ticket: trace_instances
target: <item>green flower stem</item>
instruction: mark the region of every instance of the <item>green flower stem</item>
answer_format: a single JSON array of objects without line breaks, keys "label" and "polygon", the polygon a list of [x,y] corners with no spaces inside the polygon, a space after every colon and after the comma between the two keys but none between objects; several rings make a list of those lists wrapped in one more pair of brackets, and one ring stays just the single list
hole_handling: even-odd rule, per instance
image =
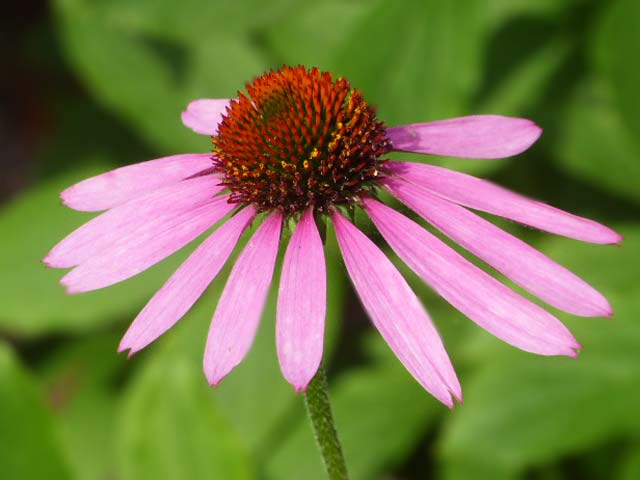
[{"label": "green flower stem", "polygon": [[339,441],[332,413],[328,392],[328,387],[326,375],[322,364],[305,392],[305,402],[317,442],[329,480],[348,480],[348,474],[341,445]]}]

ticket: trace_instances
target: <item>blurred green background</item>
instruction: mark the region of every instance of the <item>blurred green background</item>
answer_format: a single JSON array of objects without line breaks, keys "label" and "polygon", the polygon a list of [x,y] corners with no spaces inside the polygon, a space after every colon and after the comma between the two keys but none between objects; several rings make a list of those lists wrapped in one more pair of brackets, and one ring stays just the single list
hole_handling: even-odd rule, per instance
[{"label": "blurred green background", "polygon": [[463,385],[466,403],[449,412],[411,379],[371,327],[346,278],[334,241],[328,242],[329,310],[326,359],[337,420],[353,479],[640,479],[640,108],[640,4],[637,0],[339,1],[57,0],[50,3],[33,0],[4,5],[0,46],[2,57],[0,268],[0,479],[144,480],[149,479],[323,479],[323,473],[299,395],[282,379],[274,352],[274,298],[269,302],[257,340],[246,361],[215,390],[208,388],[200,367],[207,328],[228,268],[179,326],[129,361],[115,349],[128,323],[188,252],[182,252],[137,277],[111,289],[69,297],[57,283],[63,272],[45,269],[40,261],[52,245],[91,216],[62,208],[57,195],[65,187],[89,175],[121,165],[176,153],[208,151],[210,142],[180,126],[179,114],[189,100],[201,97],[230,97],[257,74],[283,64],[315,65],[350,79],[379,110],[379,116],[392,126],[481,112],[529,117],[545,128],[543,138],[524,155],[496,162],[421,157],[480,175],[568,210],[606,223],[626,236],[622,248],[587,245],[500,222],[589,281],[609,298],[616,313],[613,320],[576,318],[558,313],[585,347],[579,360],[537,357],[501,343],[471,323],[401,267],[441,330]]}]

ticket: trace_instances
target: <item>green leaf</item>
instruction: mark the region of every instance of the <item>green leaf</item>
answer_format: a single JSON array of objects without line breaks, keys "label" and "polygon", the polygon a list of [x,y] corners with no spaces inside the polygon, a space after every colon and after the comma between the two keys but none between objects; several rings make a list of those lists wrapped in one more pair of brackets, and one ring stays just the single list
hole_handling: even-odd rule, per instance
[{"label": "green leaf", "polygon": [[167,348],[160,349],[156,346],[151,359],[132,381],[124,397],[119,417],[118,446],[119,467],[123,479],[147,479],[222,478],[231,480],[252,478],[251,464],[246,447],[221,408],[215,394],[208,386],[201,369],[201,361],[196,365],[172,339],[165,343]]},{"label": "green leaf", "polygon": [[[444,408],[417,384],[383,343],[375,331],[370,340],[370,350],[375,351],[377,357],[373,365],[346,372],[329,390],[338,432],[344,451],[351,479],[379,478],[380,474],[401,463]],[[272,457],[267,465],[268,477],[273,479],[288,478],[325,479],[324,472],[308,419],[303,417],[299,421],[280,449]]]},{"label": "green leaf", "polygon": [[[226,98],[235,96],[237,89],[264,69],[264,63],[245,35],[225,29],[242,15],[224,15],[225,9],[212,8],[221,3],[211,3],[204,12],[193,1],[186,5],[174,2],[146,2],[142,4],[114,1],[96,3],[83,0],[59,0],[55,3],[60,26],[59,30],[69,61],[99,102],[116,113],[141,132],[146,140],[171,152],[206,151],[211,147],[208,140],[181,126],[180,114],[190,100],[203,97]],[[225,2],[237,9],[244,2]]]},{"label": "green leaf", "polygon": [[125,371],[127,364],[125,356],[116,354],[120,333],[102,332],[64,343],[42,361],[42,376],[55,406],[65,451],[76,478],[86,480],[100,480],[116,476],[115,467],[115,447],[119,440],[114,429],[119,389],[120,377]]},{"label": "green leaf", "polygon": [[[349,3],[333,0],[325,0],[310,3],[304,2],[299,2],[277,23],[268,26],[266,37],[270,48],[282,63],[290,65],[302,64],[309,66],[316,66],[323,70],[329,70],[333,69],[332,59],[340,49],[344,47],[353,29],[357,27],[363,16],[375,6],[375,2]],[[331,24],[331,28],[326,27]]]},{"label": "green leaf", "polygon": [[28,336],[55,331],[85,331],[136,311],[170,273],[176,268],[177,262],[184,252],[136,277],[111,288],[79,295],[66,295],[57,281],[65,272],[46,268],[41,260],[54,245],[92,216],[60,206],[59,193],[66,187],[84,178],[105,170],[106,162],[100,161],[69,174],[43,182],[23,193],[7,205],[0,214],[0,231],[10,233],[0,237],[0,268],[7,274],[0,277],[0,330],[7,331],[13,335]]},{"label": "green leaf", "polygon": [[8,345],[0,341],[0,446],[0,471],[3,479],[39,479],[64,480],[72,478],[66,461],[62,454],[57,428],[50,407],[46,402],[44,393],[31,375],[21,366]]},{"label": "green leaf", "polygon": [[479,52],[482,40],[482,11],[477,3],[464,1],[447,2],[427,1],[398,2],[386,0],[377,3],[375,8],[362,17],[340,49],[336,53],[332,65],[335,72],[344,75],[358,88],[363,90],[368,100],[379,107],[380,115],[389,125],[434,120],[464,113],[470,96],[478,82],[480,73]]},{"label": "green leaf", "polygon": [[497,113],[503,115],[519,115],[524,111],[533,110],[542,97],[547,93],[549,84],[562,65],[567,61],[571,50],[571,41],[562,35],[546,40],[537,51],[527,57],[515,68],[507,74],[505,78],[500,79],[500,84],[489,93],[488,98],[482,100],[479,111],[489,113]]},{"label": "green leaf", "polygon": [[241,2],[232,2],[224,0],[214,0],[207,2],[196,0],[184,0],[177,4],[169,0],[140,0],[133,2],[126,0],[108,0],[97,3],[85,2],[81,0],[59,0],[66,2],[75,2],[72,8],[86,11],[90,9],[97,16],[103,17],[105,24],[115,25],[133,32],[142,32],[149,35],[186,41],[193,43],[203,42],[213,33],[220,32],[227,36],[247,33],[250,29],[262,27],[266,23],[278,22],[279,18],[296,4],[296,0],[273,0],[266,5],[259,0],[245,0]]},{"label": "green leaf", "polygon": [[467,480],[471,478],[475,480],[516,480],[523,477],[515,473],[508,469],[505,469],[489,458],[481,459],[474,458],[473,460],[456,458],[455,460],[448,461],[440,466],[441,474],[438,478],[442,478],[442,480]]},{"label": "green leaf", "polygon": [[640,144],[608,100],[601,88],[592,82],[583,84],[569,103],[564,122],[564,130],[559,136],[557,147],[557,160],[562,167],[581,178],[617,194],[636,200],[640,199],[640,192],[637,180],[640,176]]},{"label": "green leaf", "polygon": [[491,23],[497,25],[506,23],[509,19],[526,16],[532,16],[536,18],[557,18],[563,14],[566,14],[569,9],[580,4],[583,0],[541,0],[534,2],[527,0],[490,0],[483,3],[487,11],[487,15],[490,19]]},{"label": "green leaf", "polygon": [[640,339],[640,325],[637,321],[640,310],[640,283],[637,276],[636,267],[640,258],[640,231],[635,227],[619,228],[626,240],[622,249],[581,244],[562,239],[549,243],[544,251],[596,285],[608,296],[617,314],[612,321],[597,319],[575,319],[562,315],[585,349],[578,360],[537,357],[499,344],[492,338],[492,349],[486,348],[480,352],[484,357],[484,364],[469,378],[464,379],[465,403],[450,419],[443,438],[443,455],[447,462],[474,461],[490,458],[499,466],[517,472],[528,466],[541,464],[568,454],[595,447],[602,443],[640,430],[640,421],[631,414],[640,402],[640,366],[637,361],[637,346]]},{"label": "green leaf", "polygon": [[626,125],[633,131],[635,139],[640,133],[640,95],[638,95],[638,85],[640,85],[640,66],[636,60],[640,46],[640,31],[637,20],[640,16],[640,3],[635,0],[621,0],[612,3],[602,20],[599,31],[594,43],[594,54],[596,66],[602,73],[612,89],[617,107],[623,118]]},{"label": "green leaf", "polygon": [[617,480],[635,480],[640,478],[640,445],[636,442],[624,457],[618,475],[616,476]]}]

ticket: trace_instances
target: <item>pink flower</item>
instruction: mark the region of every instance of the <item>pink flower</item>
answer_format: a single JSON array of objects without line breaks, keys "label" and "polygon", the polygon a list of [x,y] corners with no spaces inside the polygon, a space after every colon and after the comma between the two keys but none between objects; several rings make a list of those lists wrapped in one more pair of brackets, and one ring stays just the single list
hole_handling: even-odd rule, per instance
[{"label": "pink flower", "polygon": [[48,266],[73,269],[60,280],[70,294],[99,289],[130,278],[157,263],[221,222],[146,305],[126,332],[118,350],[134,353],[150,344],[182,318],[220,272],[246,228],[258,218],[265,218],[235,262],[211,322],[204,358],[204,370],[211,385],[216,385],[243,359],[252,343],[272,279],[284,219],[297,221],[286,250],[278,292],[276,336],[278,356],[284,376],[297,391],[306,389],[322,358],[326,302],[326,275],[323,244],[316,222],[331,219],[349,275],[370,318],[395,354],[419,383],[447,406],[462,398],[461,388],[443,343],[423,306],[386,255],[343,214],[361,206],[396,254],[446,300],[487,331],[518,348],[543,355],[575,356],[580,344],[558,319],[478,268],[418,224],[376,199],[378,190],[385,189],[439,230],[550,306],[581,316],[611,316],[611,309],[606,299],[587,283],[540,252],[469,210],[480,210],[553,233],[588,242],[606,244],[621,242],[621,237],[605,226],[519,195],[483,180],[437,166],[381,159],[392,151],[478,158],[503,158],[525,151],[542,133],[530,120],[484,115],[387,128],[347,80],[299,66],[270,72],[254,80],[237,99],[204,99],[191,102],[182,116],[184,125],[213,139],[214,153],[176,155],[123,167],[80,182],[61,193],[64,204],[79,211],[105,211],[59,242],[44,260]]}]

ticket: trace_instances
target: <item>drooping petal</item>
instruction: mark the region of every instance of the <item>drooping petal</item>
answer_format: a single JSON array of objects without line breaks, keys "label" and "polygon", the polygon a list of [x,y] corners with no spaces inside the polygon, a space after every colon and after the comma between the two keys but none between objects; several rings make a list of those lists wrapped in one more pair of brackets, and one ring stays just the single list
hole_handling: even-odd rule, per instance
[{"label": "drooping petal", "polygon": [[605,244],[622,242],[622,237],[611,229],[594,221],[574,215],[543,203],[523,196],[485,180],[437,166],[410,162],[387,162],[385,166],[388,171],[410,182],[428,189],[440,196],[454,202],[471,208],[507,218],[548,232],[592,243]]},{"label": "drooping petal", "polygon": [[388,188],[395,196],[448,236],[478,257],[509,278],[550,305],[573,314],[583,316],[611,316],[611,308],[606,299],[592,287],[574,274],[531,246],[475,214],[432,193],[428,190],[399,179],[385,179]]},{"label": "drooping petal", "polygon": [[333,212],[332,218],[341,252],[353,284],[367,312],[374,324],[390,347],[403,364],[419,383],[439,400],[450,407],[453,407],[452,394],[461,401],[461,389],[455,372],[439,335],[423,307],[407,283],[383,252],[364,234],[337,212]]},{"label": "drooping petal", "polygon": [[138,315],[127,331],[120,344],[119,351],[130,350],[130,354],[137,352],[158,338],[180,320],[200,297],[222,268],[233,250],[240,236],[255,215],[254,207],[247,207],[239,212],[221,226],[200,245],[152,298]]},{"label": "drooping petal", "polygon": [[565,326],[555,317],[530,301],[522,297],[471,263],[440,240],[416,223],[388,207],[372,199],[364,199],[364,206],[382,235],[399,257],[427,283],[451,304],[483,328],[510,344],[527,351],[544,355],[562,355],[575,356],[575,350],[580,346]]},{"label": "drooping petal", "polygon": [[183,124],[197,133],[205,135],[213,135],[217,133],[218,125],[222,119],[223,114],[226,112],[226,107],[230,104],[230,99],[199,99],[189,103],[186,110],[182,112],[181,116]]},{"label": "drooping petal", "polygon": [[142,230],[161,229],[163,225],[173,222],[175,217],[181,215],[187,210],[195,208],[211,201],[212,197],[223,189],[217,176],[209,175],[183,181],[161,188],[116,207],[94,218],[77,229],[61,241],[52,249],[44,260],[48,266],[56,268],[67,268],[77,265],[86,260],[113,246],[115,242],[128,240]]},{"label": "drooping petal", "polygon": [[176,155],[125,166],[84,180],[66,189],[60,194],[64,205],[79,211],[99,211],[109,209],[162,187],[175,183],[204,171],[212,166],[211,153],[191,154]]},{"label": "drooping petal", "polygon": [[180,215],[169,218],[163,223],[151,222],[136,230],[135,235],[116,240],[112,246],[81,263],[62,278],[61,283],[66,286],[68,293],[79,293],[104,288],[132,277],[156,264],[191,242],[236,207],[228,202],[226,197],[216,197],[193,209],[183,211]]},{"label": "drooping petal", "polygon": [[387,135],[396,151],[401,151],[457,157],[491,159],[508,157],[521,153],[530,147],[541,136],[541,129],[535,123],[526,119],[493,115],[475,115],[431,122],[406,125],[387,128]]},{"label": "drooping petal", "polygon": [[278,250],[282,220],[281,212],[277,211],[270,215],[253,236],[237,260],[218,303],[209,331],[204,358],[204,370],[210,385],[217,385],[245,356],[254,338],[271,282]]},{"label": "drooping petal", "polygon": [[276,332],[277,351],[281,368],[284,376],[294,387],[297,392],[304,390],[315,374],[322,358],[326,305],[326,269],[322,241],[314,220],[313,209],[309,208],[303,215],[292,236],[284,258],[278,296]]}]

